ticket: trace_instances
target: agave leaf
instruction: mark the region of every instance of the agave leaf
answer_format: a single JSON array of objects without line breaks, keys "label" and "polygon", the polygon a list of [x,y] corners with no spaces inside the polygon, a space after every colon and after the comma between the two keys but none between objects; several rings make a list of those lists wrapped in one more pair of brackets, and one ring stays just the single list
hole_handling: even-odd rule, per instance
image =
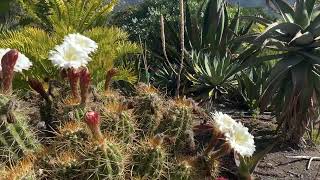
[{"label": "agave leaf", "polygon": [[280,11],[280,13],[284,19],[288,22],[294,23],[292,22],[294,22],[293,18],[295,14],[294,10],[293,9],[286,1],[282,0],[268,0],[269,2],[271,1],[274,6]]},{"label": "agave leaf", "polygon": [[251,16],[240,16],[240,18],[239,16],[240,20],[246,20],[246,19],[251,21],[256,22],[265,26],[268,26],[272,24],[273,22],[267,19],[261,17]]},{"label": "agave leaf", "polygon": [[314,37],[312,33],[308,31],[302,34],[300,30],[296,35],[289,43],[289,44],[294,43],[299,46],[303,46],[311,44],[314,40]]},{"label": "agave leaf", "polygon": [[315,48],[320,47],[320,40],[315,40],[315,41],[307,47],[311,48]]},{"label": "agave leaf", "polygon": [[320,15],[320,7],[315,7],[313,10],[313,11],[310,18],[311,20],[311,22],[317,17]]},{"label": "agave leaf", "polygon": [[214,36],[218,30],[219,25],[221,20],[224,19],[224,13],[222,10],[224,6],[220,4],[222,4],[221,0],[209,0],[208,4],[207,2],[206,10],[204,15],[203,26],[203,39],[207,40],[206,41],[206,44],[212,44],[214,40],[213,41]]},{"label": "agave leaf", "polygon": [[311,21],[310,25],[307,30],[313,33],[313,35],[314,33],[316,38],[318,33],[316,32],[320,30],[316,30],[319,29],[320,25],[320,14],[314,18],[313,21]]},{"label": "agave leaf", "polygon": [[300,25],[301,27],[305,29],[306,28],[310,25],[310,20],[307,8],[305,2],[305,0],[297,0],[296,3],[295,8],[296,6],[295,17],[295,23]]},{"label": "agave leaf", "polygon": [[254,42],[257,38],[259,35],[259,33],[254,33],[252,34],[248,34],[237,37],[234,39],[233,39],[232,43],[254,43]]},{"label": "agave leaf", "polygon": [[308,52],[302,51],[301,52],[299,51],[298,53],[308,58],[307,59],[308,61],[309,59],[311,63],[314,64],[320,65],[320,57],[316,55],[312,54]]},{"label": "agave leaf", "polygon": [[283,22],[285,23],[281,23],[275,22],[277,23],[274,23],[267,28],[266,31],[256,38],[256,41],[261,41],[267,38],[274,33],[280,30],[282,32],[289,35],[294,36],[300,31],[302,31],[302,30],[301,26],[298,25],[293,23]]},{"label": "agave leaf", "polygon": [[229,33],[228,41],[232,39],[234,35],[238,35],[237,32],[238,32],[240,19],[239,20],[240,12],[240,8],[239,4],[237,8],[237,12],[236,14],[231,21],[229,28],[234,34]]},{"label": "agave leaf", "polygon": [[274,39],[270,39],[267,44],[266,47],[270,49],[273,49],[279,51],[284,51],[289,50],[290,47],[287,46],[289,45],[285,42]]},{"label": "agave leaf", "polygon": [[[224,47],[227,42],[222,42],[222,41],[224,37],[224,35],[227,31],[224,30],[228,28],[228,17],[227,13],[226,8],[222,8],[222,12],[223,16],[222,14],[218,27],[219,27],[217,30],[217,34],[215,39],[213,43],[211,44],[215,45],[212,47],[218,50],[219,49],[223,51],[224,51],[224,49],[220,48],[218,48],[219,46]],[[222,54],[226,54],[223,52],[222,52]]]},{"label": "agave leaf", "polygon": [[310,18],[313,13],[313,9],[315,5],[316,0],[306,0],[306,8]]}]

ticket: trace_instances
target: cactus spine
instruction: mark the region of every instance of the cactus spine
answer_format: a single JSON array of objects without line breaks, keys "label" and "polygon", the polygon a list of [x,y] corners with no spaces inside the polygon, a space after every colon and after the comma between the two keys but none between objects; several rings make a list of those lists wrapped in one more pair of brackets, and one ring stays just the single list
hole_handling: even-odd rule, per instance
[{"label": "cactus spine", "polygon": [[135,139],[136,125],[134,116],[132,112],[132,110],[128,110],[126,106],[122,103],[114,103],[114,102],[106,105],[106,107],[103,111],[102,116],[102,121],[101,128],[103,132],[109,133],[117,137],[126,143],[131,142]]},{"label": "cactus spine", "polygon": [[143,135],[150,136],[154,135],[163,117],[164,107],[165,107],[163,98],[159,95],[157,90],[154,88],[145,84],[140,83],[137,87],[138,96],[134,98],[135,108],[136,106],[135,112],[139,126],[139,128],[142,132]]},{"label": "cactus spine", "polygon": [[1,162],[6,162],[11,161],[16,162],[21,159],[25,155],[31,154],[42,148],[34,132],[30,126],[29,127],[28,121],[29,121],[27,116],[20,107],[16,108],[13,106],[19,106],[19,101],[11,101],[10,98],[3,96],[5,95],[0,95],[0,153],[1,157],[0,158]]},{"label": "cactus spine", "polygon": [[146,142],[141,144],[135,151],[133,155],[133,167],[134,175],[137,177],[142,177],[146,179],[159,179],[163,178],[167,176],[166,172],[167,162],[167,154],[163,146],[163,139],[162,135],[159,134],[150,140]]},{"label": "cactus spine", "polygon": [[95,145],[91,146],[89,151],[87,152],[86,157],[83,161],[84,161],[84,174],[86,178],[101,179],[113,179],[117,180],[124,179],[125,159],[125,155],[123,154],[121,146],[111,140],[104,139],[101,143],[100,141],[95,147]]}]

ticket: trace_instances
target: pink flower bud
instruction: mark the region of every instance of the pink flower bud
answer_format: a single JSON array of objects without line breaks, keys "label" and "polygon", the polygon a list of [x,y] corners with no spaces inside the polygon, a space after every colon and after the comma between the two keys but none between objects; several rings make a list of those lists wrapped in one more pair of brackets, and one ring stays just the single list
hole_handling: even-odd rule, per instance
[{"label": "pink flower bud", "polygon": [[229,180],[227,178],[223,177],[217,177],[216,180]]},{"label": "pink flower bud", "polygon": [[90,111],[85,114],[85,119],[86,123],[90,129],[92,133],[94,138],[97,140],[103,139],[102,138],[102,134],[100,129],[100,125],[101,121],[100,122],[100,117],[99,113],[98,113],[94,111]]},{"label": "pink flower bud", "polygon": [[12,89],[12,84],[14,73],[14,67],[17,61],[19,52],[15,49],[12,49],[3,56],[1,60],[2,74],[2,84],[1,82],[2,93],[7,94],[11,93]]},{"label": "pink flower bud", "polygon": [[81,99],[81,104],[86,104],[88,97],[89,91],[89,87],[91,79],[90,73],[88,69],[87,68],[83,68],[80,73],[80,83]]},{"label": "pink flower bud", "polygon": [[67,73],[71,89],[72,95],[74,100],[79,100],[80,98],[78,90],[78,86],[80,74],[78,70],[73,68],[69,69],[68,68],[68,73]]},{"label": "pink flower bud", "polygon": [[42,84],[39,80],[33,79],[29,79],[28,82],[30,87],[42,96],[42,98],[43,98],[48,101],[50,101],[49,97]]}]

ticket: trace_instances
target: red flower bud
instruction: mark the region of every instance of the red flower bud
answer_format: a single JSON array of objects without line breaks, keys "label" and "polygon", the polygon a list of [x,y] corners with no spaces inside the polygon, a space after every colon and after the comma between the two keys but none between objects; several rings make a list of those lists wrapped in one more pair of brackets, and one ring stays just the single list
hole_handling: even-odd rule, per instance
[{"label": "red flower bud", "polygon": [[105,91],[109,90],[109,86],[110,88],[112,78],[118,73],[118,69],[117,68],[113,68],[109,70],[106,74],[105,87]]},{"label": "red flower bud", "polygon": [[49,97],[43,86],[43,85],[39,80],[33,79],[29,79],[28,82],[31,88],[41,95],[45,100],[50,101]]},{"label": "red flower bud", "polygon": [[68,77],[71,89],[72,95],[74,100],[79,100],[80,98],[78,90],[78,86],[80,74],[78,70],[73,68],[69,69],[68,70]]},{"label": "red flower bud", "polygon": [[80,83],[81,99],[81,104],[85,104],[87,102],[89,91],[89,87],[91,79],[90,73],[88,69],[87,68],[83,68],[80,73]]},{"label": "red flower bud", "polygon": [[88,126],[90,129],[92,133],[94,138],[98,140],[102,139],[102,134],[100,129],[100,125],[101,121],[100,120],[100,116],[97,112],[93,111],[90,111],[85,114],[85,121]]},{"label": "red flower bud", "polygon": [[11,93],[12,89],[12,84],[14,73],[14,67],[17,61],[19,52],[17,50],[13,49],[14,50],[11,50],[4,55],[1,60],[2,74],[2,82],[1,87],[2,89],[2,93],[7,94]]},{"label": "red flower bud", "polygon": [[60,75],[63,80],[65,80],[68,76],[67,70],[65,69],[63,69],[60,71]]},{"label": "red flower bud", "polygon": [[217,177],[216,180],[229,180],[227,178],[223,177]]}]

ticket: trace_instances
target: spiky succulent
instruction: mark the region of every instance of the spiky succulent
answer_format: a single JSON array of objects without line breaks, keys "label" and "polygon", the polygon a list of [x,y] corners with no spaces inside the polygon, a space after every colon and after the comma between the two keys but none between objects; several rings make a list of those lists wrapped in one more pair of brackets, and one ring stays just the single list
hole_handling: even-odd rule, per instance
[{"label": "spiky succulent", "polygon": [[106,104],[102,114],[102,123],[101,127],[104,132],[108,133],[113,134],[117,137],[125,142],[131,142],[135,139],[137,128],[135,117],[133,114],[132,110],[127,109],[126,105],[122,103],[108,103],[110,104]]},{"label": "spiky succulent", "polygon": [[[300,143],[308,125],[312,121],[318,116],[314,116],[315,101],[318,101],[320,97],[320,88],[319,67],[320,61],[319,57],[320,37],[320,10],[316,7],[315,0],[297,0],[294,7],[290,6],[285,0],[269,0],[269,2],[280,15],[280,18],[275,23],[264,19],[258,19],[268,27],[262,34],[254,34],[248,38],[242,38],[242,40],[248,40],[252,44],[245,54],[239,58],[241,63],[240,69],[252,65],[268,60],[277,60],[275,65],[272,69],[266,83],[266,87],[260,101],[261,109],[265,110],[271,101],[276,113],[278,122],[283,128],[288,140],[295,144]],[[275,52],[271,55],[257,55],[260,49],[270,49]]]},{"label": "spiky succulent", "polygon": [[163,117],[163,114],[165,110],[165,103],[163,98],[162,97],[154,87],[141,83],[137,86],[137,91],[138,95],[134,99],[135,113],[137,117],[138,125],[141,130],[143,135],[154,135],[154,134],[158,127]]},{"label": "spiky succulent", "polygon": [[32,154],[37,151],[41,149],[41,146],[34,129],[30,127],[29,120],[27,113],[28,110],[22,106],[21,102],[12,98],[14,97],[8,97],[0,94],[0,162],[5,164],[8,163],[12,163],[14,164],[20,160],[23,156]]},{"label": "spiky succulent", "polygon": [[167,176],[166,172],[168,158],[167,155],[168,155],[163,145],[163,139],[162,135],[159,134],[154,137],[149,139],[145,142],[138,146],[133,153],[133,168],[132,166],[134,176],[146,178],[144,179],[159,179],[163,178]]}]

